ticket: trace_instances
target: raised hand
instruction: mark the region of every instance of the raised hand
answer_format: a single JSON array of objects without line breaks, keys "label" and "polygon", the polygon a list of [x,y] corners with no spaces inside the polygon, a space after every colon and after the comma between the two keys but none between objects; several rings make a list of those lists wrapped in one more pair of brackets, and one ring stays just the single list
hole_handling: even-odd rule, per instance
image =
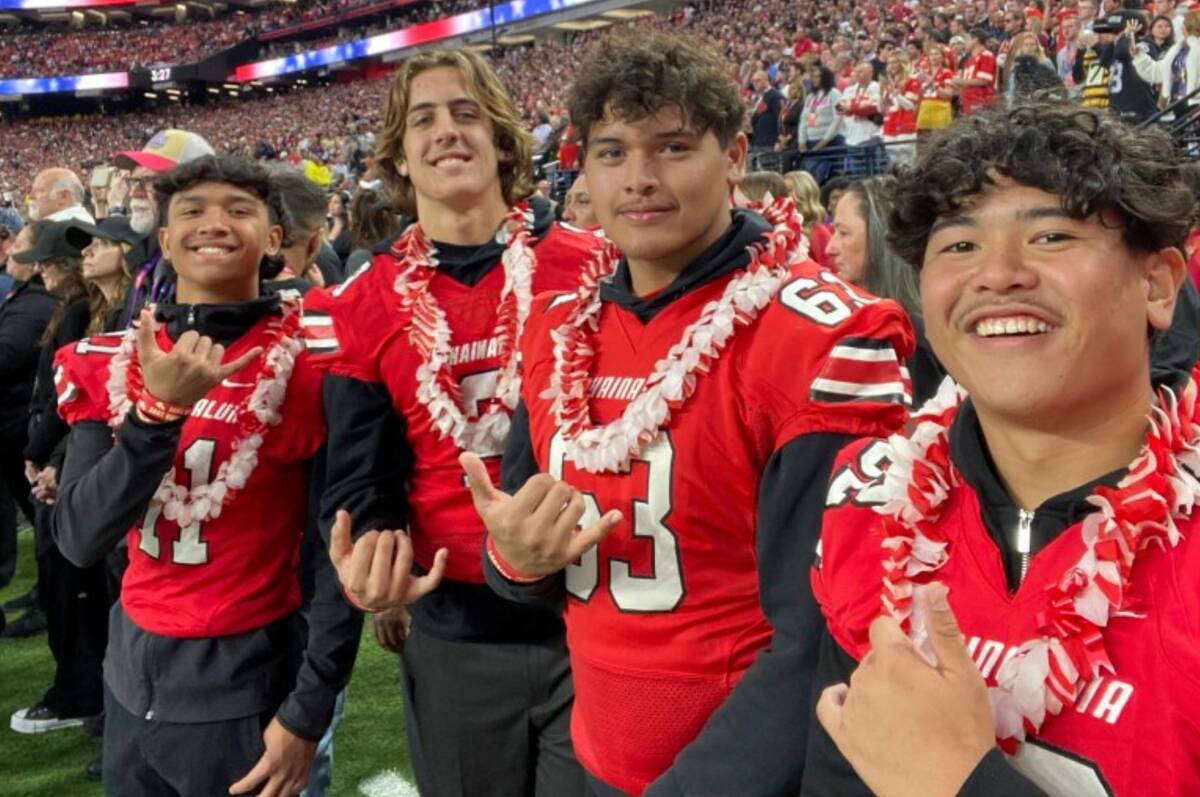
[{"label": "raised hand", "polygon": [[429,572],[421,577],[412,573],[413,549],[408,535],[405,531],[370,530],[356,540],[351,539],[351,518],[348,512],[339,510],[332,529],[329,552],[340,582],[360,608],[373,612],[395,609],[412,603],[437,588],[444,574],[448,552],[445,548],[439,549]]},{"label": "raised hand", "polygon": [[256,346],[231,362],[223,363],[225,347],[191,329],[180,336],[171,352],[163,352],[155,338],[153,313],[147,308],[142,310],[136,336],[136,346],[146,388],[157,400],[189,408],[220,382],[238,371],[262,353],[262,346]]},{"label": "raised hand", "polygon": [[955,795],[981,759],[994,745],[994,729],[985,682],[967,651],[943,584],[930,584],[915,597],[926,615],[930,642],[938,663],[927,663],[895,621],[889,617],[876,618],[869,629],[871,649],[847,684],[836,684],[824,690],[817,705],[817,718],[866,785],[879,797],[934,797]]},{"label": "raised hand", "polygon": [[608,512],[588,528],[580,531],[578,525],[586,508],[582,495],[569,485],[544,473],[531,477],[513,497],[495,488],[483,460],[474,454],[464,453],[460,457],[476,509],[487,529],[500,556],[520,573],[532,576],[542,576],[557,572],[576,560],[597,544],[620,522],[622,515],[616,510]]}]

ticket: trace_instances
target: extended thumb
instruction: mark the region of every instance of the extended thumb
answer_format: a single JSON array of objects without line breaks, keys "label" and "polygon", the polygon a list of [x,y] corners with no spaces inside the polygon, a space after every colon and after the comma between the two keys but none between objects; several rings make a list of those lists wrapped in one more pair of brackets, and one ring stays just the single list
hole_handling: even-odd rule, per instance
[{"label": "extended thumb", "polygon": [[955,615],[948,601],[948,588],[940,582],[934,582],[922,589],[917,599],[922,600],[929,641],[942,665],[969,658],[962,642],[962,634]]}]

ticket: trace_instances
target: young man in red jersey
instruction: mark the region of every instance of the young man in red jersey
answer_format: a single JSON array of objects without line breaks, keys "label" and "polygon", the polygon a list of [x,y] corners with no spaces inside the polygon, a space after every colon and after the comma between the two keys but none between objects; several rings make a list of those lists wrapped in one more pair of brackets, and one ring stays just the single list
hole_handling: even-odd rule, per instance
[{"label": "young man in red jersey", "polygon": [[569,108],[587,148],[586,175],[596,214],[613,245],[591,269],[581,290],[538,301],[522,350],[522,402],[506,452],[501,492],[477,457],[464,457],[477,509],[488,527],[486,570],[493,588],[516,599],[564,606],[576,696],[571,726],[575,747],[594,794],[788,794],[799,789],[819,614],[801,574],[811,565],[826,482],[835,452],[858,436],[887,433],[903,422],[906,387],[901,361],[912,347],[911,331],[897,305],[860,294],[806,258],[801,223],[786,200],[756,211],[730,209],[730,194],[743,175],[748,142],[742,131],[745,110],[720,58],[689,38],[638,33],[601,42],[579,69]]},{"label": "young man in red jersey", "polygon": [[1195,505],[1200,495],[1200,421],[1195,373],[1163,371],[1157,340],[1170,326],[1185,273],[1182,245],[1195,202],[1164,137],[1076,107],[1037,106],[962,122],[930,145],[912,171],[902,176],[892,217],[896,250],[920,269],[925,328],[934,352],[955,380],[916,415],[902,438],[861,442],[843,452],[831,485],[813,588],[829,623],[819,663],[820,726],[811,732],[805,795],[1043,795],[1083,797],[1200,793],[1200,731],[1193,709],[1200,697],[1200,562]]},{"label": "young man in red jersey", "polygon": [[326,566],[309,618],[308,646],[297,671],[299,587],[296,570],[307,513],[308,464],[324,439],[319,375],[304,354],[298,300],[259,294],[259,264],[280,247],[281,231],[268,217],[269,179],[264,169],[241,159],[209,156],[180,167],[155,182],[165,222],[157,237],[177,276],[177,303],[143,311],[137,330],[83,339],[57,354],[59,411],[72,426],[54,518],[55,539],[66,557],[81,566],[97,561],[127,535],[131,560],[111,617],[107,657],[103,781],[109,795],[296,794],[307,781],[310,762],[353,664],[358,632],[348,624],[332,629],[319,606],[340,599],[333,571]]},{"label": "young man in red jersey", "polygon": [[[548,203],[524,200],[530,168],[530,139],[499,79],[483,59],[470,51],[450,50],[417,55],[400,68],[388,99],[375,160],[401,211],[417,220],[399,239],[378,249],[370,263],[340,287],[305,299],[310,348],[329,372],[323,389],[330,422],[328,487],[322,501],[329,520],[342,509],[331,551],[343,584],[353,598],[368,608],[411,603],[412,630],[403,648],[407,729],[418,785],[423,795],[533,794],[569,797],[584,793],[583,777],[571,747],[568,727],[572,690],[562,622],[558,608],[523,606],[498,597],[485,585],[480,556],[484,532],[464,485],[458,458],[465,450],[487,458],[495,475],[519,393],[518,346],[536,293],[572,288],[600,238],[553,224]],[[397,609],[374,618],[381,641],[403,636],[404,615]],[[386,596],[375,591],[376,582],[393,571],[405,583],[413,562],[424,575]]]}]

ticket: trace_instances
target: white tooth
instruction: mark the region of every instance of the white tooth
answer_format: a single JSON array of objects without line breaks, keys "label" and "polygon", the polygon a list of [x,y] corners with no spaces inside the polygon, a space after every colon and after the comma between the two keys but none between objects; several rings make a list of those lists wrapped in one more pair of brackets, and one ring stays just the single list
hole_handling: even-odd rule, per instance
[{"label": "white tooth", "polygon": [[1018,319],[1019,332],[1023,334],[1029,333],[1033,331],[1030,325],[1031,323],[1030,319],[1026,318]]},{"label": "white tooth", "polygon": [[1037,325],[1037,332],[1044,333],[1049,331],[1049,326],[1047,323],[1039,321]]},{"label": "white tooth", "polygon": [[1010,335],[1018,333],[1018,322],[1013,319],[1007,319],[1004,323],[1005,329],[1005,333]]}]

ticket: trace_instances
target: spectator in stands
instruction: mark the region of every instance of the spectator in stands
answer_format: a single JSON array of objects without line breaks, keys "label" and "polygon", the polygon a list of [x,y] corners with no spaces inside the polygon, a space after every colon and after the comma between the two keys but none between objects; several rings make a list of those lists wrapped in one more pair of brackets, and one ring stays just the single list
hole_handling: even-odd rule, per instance
[{"label": "spectator in stands", "polygon": [[923,334],[919,290],[916,273],[893,249],[889,242],[889,218],[895,181],[890,175],[865,179],[851,183],[837,205],[832,234],[826,252],[836,270],[843,279],[877,296],[893,299],[905,309],[914,325],[918,343],[917,350],[908,363],[913,385],[914,402],[918,405],[934,394],[944,375],[944,371],[933,356]]},{"label": "spectator in stands", "polygon": [[962,75],[952,80],[952,84],[958,89],[961,114],[968,115],[988,108],[994,103],[997,68],[996,58],[986,46],[987,35],[981,28],[975,28],[969,34],[970,53],[962,68]]},{"label": "spectator in stands", "polygon": [[1174,45],[1175,41],[1173,22],[1171,16],[1159,15],[1152,20],[1148,36],[1143,40],[1148,49],[1148,55],[1155,60],[1160,59]]},{"label": "spectator in stands", "polygon": [[1063,17],[1059,33],[1057,44],[1058,51],[1055,57],[1057,73],[1066,86],[1072,89],[1073,96],[1079,96],[1073,73],[1075,60],[1079,49],[1079,37],[1080,33],[1078,13]]},{"label": "spectator in stands", "polygon": [[889,159],[894,163],[908,163],[915,155],[917,109],[921,96],[921,85],[919,80],[911,71],[904,52],[897,49],[889,54],[881,84],[881,105],[884,115],[882,131],[882,140]]},{"label": "spectator in stands", "polygon": [[[1200,10],[1190,10],[1183,18],[1183,37],[1175,43],[1157,60],[1140,51],[1133,55],[1133,64],[1142,78],[1146,81],[1160,86],[1160,104],[1165,107],[1179,102],[1200,88]],[[1194,97],[1188,104],[1198,104]],[[1134,31],[1127,31],[1125,35],[1129,36]]]},{"label": "spectator in stands", "polygon": [[[17,235],[9,254],[6,268],[16,285],[0,306],[0,477],[26,518],[33,522],[35,515],[31,500],[31,489],[25,474],[23,451],[27,442],[28,414],[40,349],[39,342],[58,302],[48,292],[26,256],[36,246],[32,224]],[[15,524],[2,523],[0,527],[0,583],[11,579],[17,556]],[[3,633],[5,637],[26,636],[45,628],[45,616],[41,607],[35,604],[25,615],[9,625]]]},{"label": "spectator in stands", "polygon": [[882,118],[880,88],[874,78],[874,68],[870,62],[863,60],[854,70],[854,82],[845,90],[836,106],[836,111],[842,118],[842,127],[847,148],[846,171],[851,177],[873,174],[883,170],[884,157],[880,147]]},{"label": "spectator in stands", "polygon": [[812,173],[820,184],[833,175],[836,169],[836,164],[843,156],[842,148],[845,140],[841,132],[842,120],[835,110],[842,97],[835,85],[835,76],[829,68],[823,65],[813,65],[809,74],[812,87],[805,100],[801,126],[802,135],[798,147],[802,155],[801,168]]},{"label": "spectator in stands", "polygon": [[347,272],[352,272],[362,265],[370,261],[373,250],[382,243],[391,241],[400,231],[400,224],[385,193],[372,190],[362,190],[356,195],[351,204],[350,221],[350,233],[354,248],[347,260]]},{"label": "spectator in stands", "polygon": [[93,222],[92,217],[83,206],[85,191],[77,175],[68,169],[58,167],[43,170],[36,175],[31,186],[31,218],[52,221],[62,221],[70,219]]},{"label": "spectator in stands", "polygon": [[335,191],[329,197],[327,204],[327,230],[326,235],[331,247],[341,262],[345,263],[353,247],[353,239],[350,227],[350,209],[351,195],[345,191]]},{"label": "spectator in stands", "polygon": [[51,684],[37,704],[14,712],[9,725],[16,733],[41,733],[80,725],[88,718],[99,715],[104,707],[101,668],[107,641],[108,598],[104,563],[83,569],[66,561],[55,545],[51,531],[52,507],[57,494],[57,482],[65,452],[65,439],[69,429],[56,412],[57,396],[53,359],[57,350],[85,336],[89,323],[90,305],[100,291],[84,281],[81,249],[69,240],[68,231],[74,222],[48,222],[34,249],[23,257],[33,260],[47,290],[58,302],[39,342],[41,348],[29,414],[29,438],[24,450],[26,476],[32,488],[35,518],[39,602],[46,615],[47,642],[56,664]]},{"label": "spectator in stands", "polygon": [[295,169],[283,168],[271,172],[272,203],[279,215],[280,224],[283,229],[283,241],[278,256],[282,261],[282,270],[275,280],[302,280],[309,286],[321,287],[327,284],[335,284],[341,280],[341,271],[327,274],[322,270],[319,260],[322,248],[327,201],[323,190]]},{"label": "spectator in stands", "polygon": [[826,212],[820,201],[820,189],[812,175],[806,172],[798,170],[784,174],[785,184],[803,220],[803,228],[809,243],[809,254],[811,258],[826,268],[834,269],[834,265],[828,260],[826,250],[833,230],[826,220]]},{"label": "spectator in stands", "polygon": [[581,172],[566,193],[564,201],[564,208],[562,217],[564,221],[580,229],[591,230],[597,229],[599,226],[587,187],[586,176]]},{"label": "spectator in stands", "polygon": [[745,174],[739,183],[738,187],[745,198],[754,202],[761,202],[769,198],[777,198],[788,196],[790,192],[782,175],[776,172],[766,171],[756,171]]},{"label": "spectator in stands", "polygon": [[752,110],[749,121],[750,127],[750,168],[759,168],[759,160],[763,155],[774,152],[780,136],[780,120],[786,98],[781,91],[772,85],[765,70],[757,70],[752,75],[751,84],[755,93],[750,106]]},{"label": "spectator in stands", "polygon": [[945,54],[941,46],[935,43],[930,43],[925,50],[927,69],[918,74],[922,87],[921,101],[918,110],[916,125],[918,134],[946,128],[951,124],[953,117],[952,102],[955,92],[952,82],[955,73],[945,63]]},{"label": "spectator in stands", "polygon": [[[1095,32],[1085,26],[1078,39],[1079,48],[1075,57],[1072,76],[1076,85],[1080,87],[1081,104],[1087,107],[1104,108],[1109,107],[1109,81],[1110,69],[1101,60],[1102,50],[1110,53],[1115,36],[1111,30],[1100,33]],[[1082,25],[1084,3],[1092,0],[1081,0],[1080,4]],[[1107,60],[1111,64],[1111,55]]]},{"label": "spectator in stands", "polygon": [[1063,87],[1053,63],[1047,58],[1037,38],[1032,32],[1027,31],[1017,35],[1012,41],[1007,60],[1004,67],[1005,101],[1009,108],[1032,99],[1040,92]]},{"label": "spectator in stands", "polygon": [[798,136],[800,132],[807,89],[807,78],[803,69],[795,68],[795,73],[786,90],[786,103],[780,118],[778,143],[776,148],[783,153],[783,164],[785,169],[794,169],[799,162]]},{"label": "spectator in stands", "polygon": [[118,152],[114,158],[115,166],[132,171],[126,181],[130,190],[129,207],[131,228],[144,237],[142,244],[131,253],[133,269],[133,284],[129,292],[123,326],[128,326],[146,303],[170,302],[174,295],[174,278],[169,263],[164,261],[158,247],[157,229],[160,213],[153,186],[156,177],[168,173],[179,165],[214,153],[212,147],[199,135],[184,130],[166,129],[154,134],[142,149]]}]

